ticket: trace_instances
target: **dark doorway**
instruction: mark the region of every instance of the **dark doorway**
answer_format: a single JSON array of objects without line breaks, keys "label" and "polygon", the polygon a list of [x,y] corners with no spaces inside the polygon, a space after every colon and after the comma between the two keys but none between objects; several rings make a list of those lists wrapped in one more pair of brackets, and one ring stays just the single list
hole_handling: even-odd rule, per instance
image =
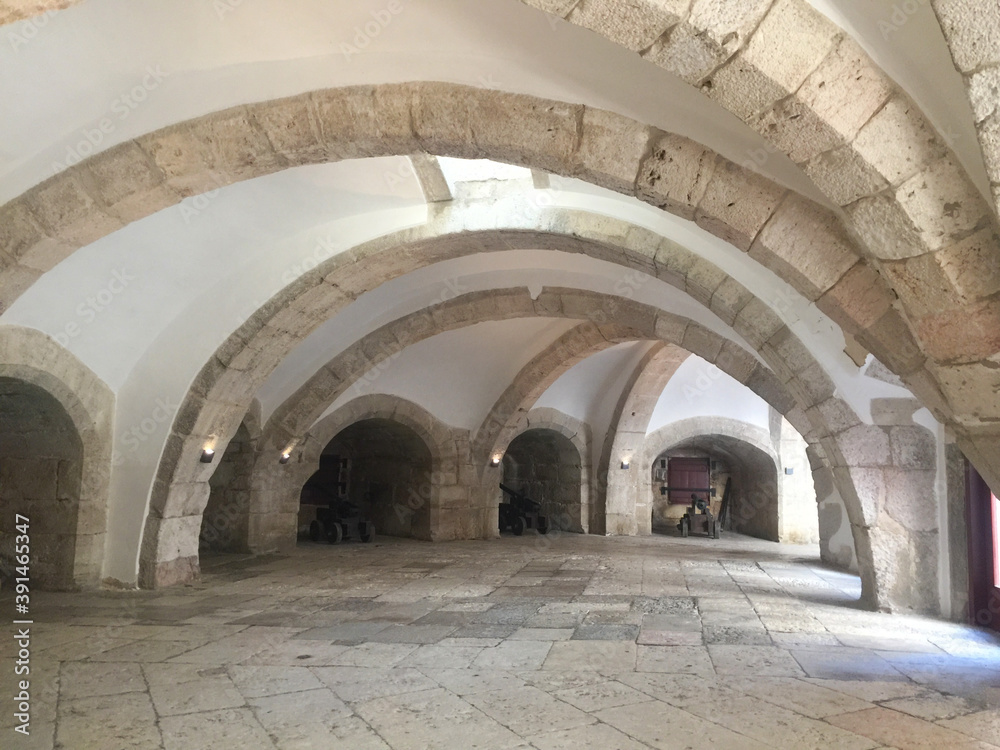
[{"label": "dark doorway", "polygon": [[969,548],[970,604],[970,620],[975,624],[1000,631],[1000,503],[985,481],[971,465],[967,463],[966,500]]},{"label": "dark doorway", "polygon": [[581,459],[578,449],[569,438],[549,428],[532,428],[520,434],[510,443],[503,458],[502,475],[504,484],[541,504],[541,514],[547,518],[549,528],[565,531],[582,532],[583,509]]}]

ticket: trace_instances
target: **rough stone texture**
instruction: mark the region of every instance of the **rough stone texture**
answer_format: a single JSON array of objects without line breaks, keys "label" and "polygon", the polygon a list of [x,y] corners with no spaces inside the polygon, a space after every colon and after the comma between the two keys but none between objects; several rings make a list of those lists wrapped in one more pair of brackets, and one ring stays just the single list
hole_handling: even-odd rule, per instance
[{"label": "rough stone texture", "polygon": [[695,220],[703,228],[744,251],[748,250],[760,230],[768,220],[786,191],[748,170],[728,162],[724,162],[716,166],[697,208]]},{"label": "rough stone texture", "polygon": [[691,0],[640,0],[631,4],[627,16],[621,14],[621,10],[616,0],[581,0],[567,17],[570,22],[588,28],[633,51],[640,51],[647,48],[669,28],[676,24],[687,12]]},{"label": "rough stone texture", "polygon": [[645,201],[688,219],[694,218],[696,207],[703,196],[716,167],[716,158],[713,152],[688,139],[665,133],[651,143],[651,152],[640,167],[636,188],[638,196]]},{"label": "rough stone texture", "polygon": [[45,17],[57,11],[75,4],[81,0],[3,0],[0,4],[0,26],[43,15],[41,22],[36,20],[36,24],[40,25],[44,23]]}]

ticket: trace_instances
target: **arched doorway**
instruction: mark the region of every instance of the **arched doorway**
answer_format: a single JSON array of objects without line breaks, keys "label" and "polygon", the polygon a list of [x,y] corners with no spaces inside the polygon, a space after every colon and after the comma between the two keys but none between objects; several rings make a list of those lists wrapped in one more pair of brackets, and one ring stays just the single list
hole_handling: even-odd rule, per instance
[{"label": "arched doorway", "polygon": [[305,533],[316,516],[317,508],[327,507],[332,500],[346,500],[357,506],[362,516],[373,524],[378,534],[402,537],[428,538],[433,464],[431,451],[425,442],[412,428],[390,419],[368,418],[354,423],[342,430],[331,439],[320,455],[319,467],[304,484],[300,498],[299,531]]},{"label": "arched doorway", "polygon": [[0,576],[7,580],[15,575],[14,539],[21,532],[15,527],[27,519],[30,541],[30,557],[29,576],[32,588],[66,590],[76,588],[75,567],[84,453],[81,437],[69,414],[56,398],[40,387],[15,378],[0,377],[0,510],[0,539],[4,540],[0,552]]},{"label": "arched doorway", "polygon": [[[670,533],[689,506],[693,488],[685,487],[686,492],[661,492],[661,488],[670,486],[672,468],[677,476],[688,474],[703,477],[709,493],[695,492],[702,499],[708,494],[713,514],[719,516],[727,485],[729,492],[725,528],[745,534],[772,541],[780,541],[778,477],[775,460],[759,448],[726,435],[703,435],[686,439],[659,454],[651,466],[652,524],[655,532]],[[694,470],[697,465],[704,467],[701,471]]]},{"label": "arched doorway", "polygon": [[541,515],[547,516],[549,528],[566,531],[580,531],[579,524],[583,502],[582,462],[579,450],[569,438],[550,428],[532,428],[523,432],[512,440],[503,456],[501,476],[503,484],[541,504]]}]

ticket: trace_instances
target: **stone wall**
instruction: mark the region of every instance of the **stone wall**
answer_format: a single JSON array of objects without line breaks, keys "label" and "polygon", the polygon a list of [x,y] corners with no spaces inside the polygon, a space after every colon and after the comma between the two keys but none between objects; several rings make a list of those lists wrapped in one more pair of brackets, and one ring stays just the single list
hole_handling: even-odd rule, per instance
[{"label": "stone wall", "polygon": [[239,429],[219,460],[219,464],[209,481],[210,493],[203,517],[199,543],[200,551],[249,552],[246,542],[252,471],[255,447],[245,423]]},{"label": "stone wall", "polygon": [[[15,528],[15,513],[29,518],[30,556],[30,577],[32,588],[63,590],[75,588],[74,575],[75,548],[83,462],[83,446],[72,420],[55,398],[39,387],[15,379],[0,377],[0,509],[0,537],[10,541],[18,532]],[[13,548],[4,543],[0,574],[6,584],[14,574]]]},{"label": "stone wall", "polygon": [[579,525],[581,494],[581,458],[577,449],[569,439],[550,429],[534,428],[523,432],[511,442],[503,458],[503,483],[511,488],[528,496],[542,505],[541,513],[547,517],[551,528],[567,531],[580,531]]}]

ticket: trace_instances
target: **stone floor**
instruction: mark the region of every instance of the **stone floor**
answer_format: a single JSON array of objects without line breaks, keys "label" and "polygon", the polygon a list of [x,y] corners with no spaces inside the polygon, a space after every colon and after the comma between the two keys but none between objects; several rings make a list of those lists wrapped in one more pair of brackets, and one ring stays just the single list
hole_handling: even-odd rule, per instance
[{"label": "stone floor", "polygon": [[[199,584],[162,591],[32,595],[31,738],[14,733],[10,682],[15,648],[9,636],[0,642],[4,672],[0,748],[129,748],[350,749],[486,748],[638,750],[642,748],[990,748],[1000,746],[1000,640],[988,632],[918,617],[873,614],[857,610],[858,579],[819,567],[814,547],[781,546],[727,534],[722,540],[527,536],[494,541],[433,544],[384,539],[373,545],[303,545],[290,555],[250,558],[225,556],[208,559]],[[13,612],[10,593],[2,594],[0,608]]]}]

